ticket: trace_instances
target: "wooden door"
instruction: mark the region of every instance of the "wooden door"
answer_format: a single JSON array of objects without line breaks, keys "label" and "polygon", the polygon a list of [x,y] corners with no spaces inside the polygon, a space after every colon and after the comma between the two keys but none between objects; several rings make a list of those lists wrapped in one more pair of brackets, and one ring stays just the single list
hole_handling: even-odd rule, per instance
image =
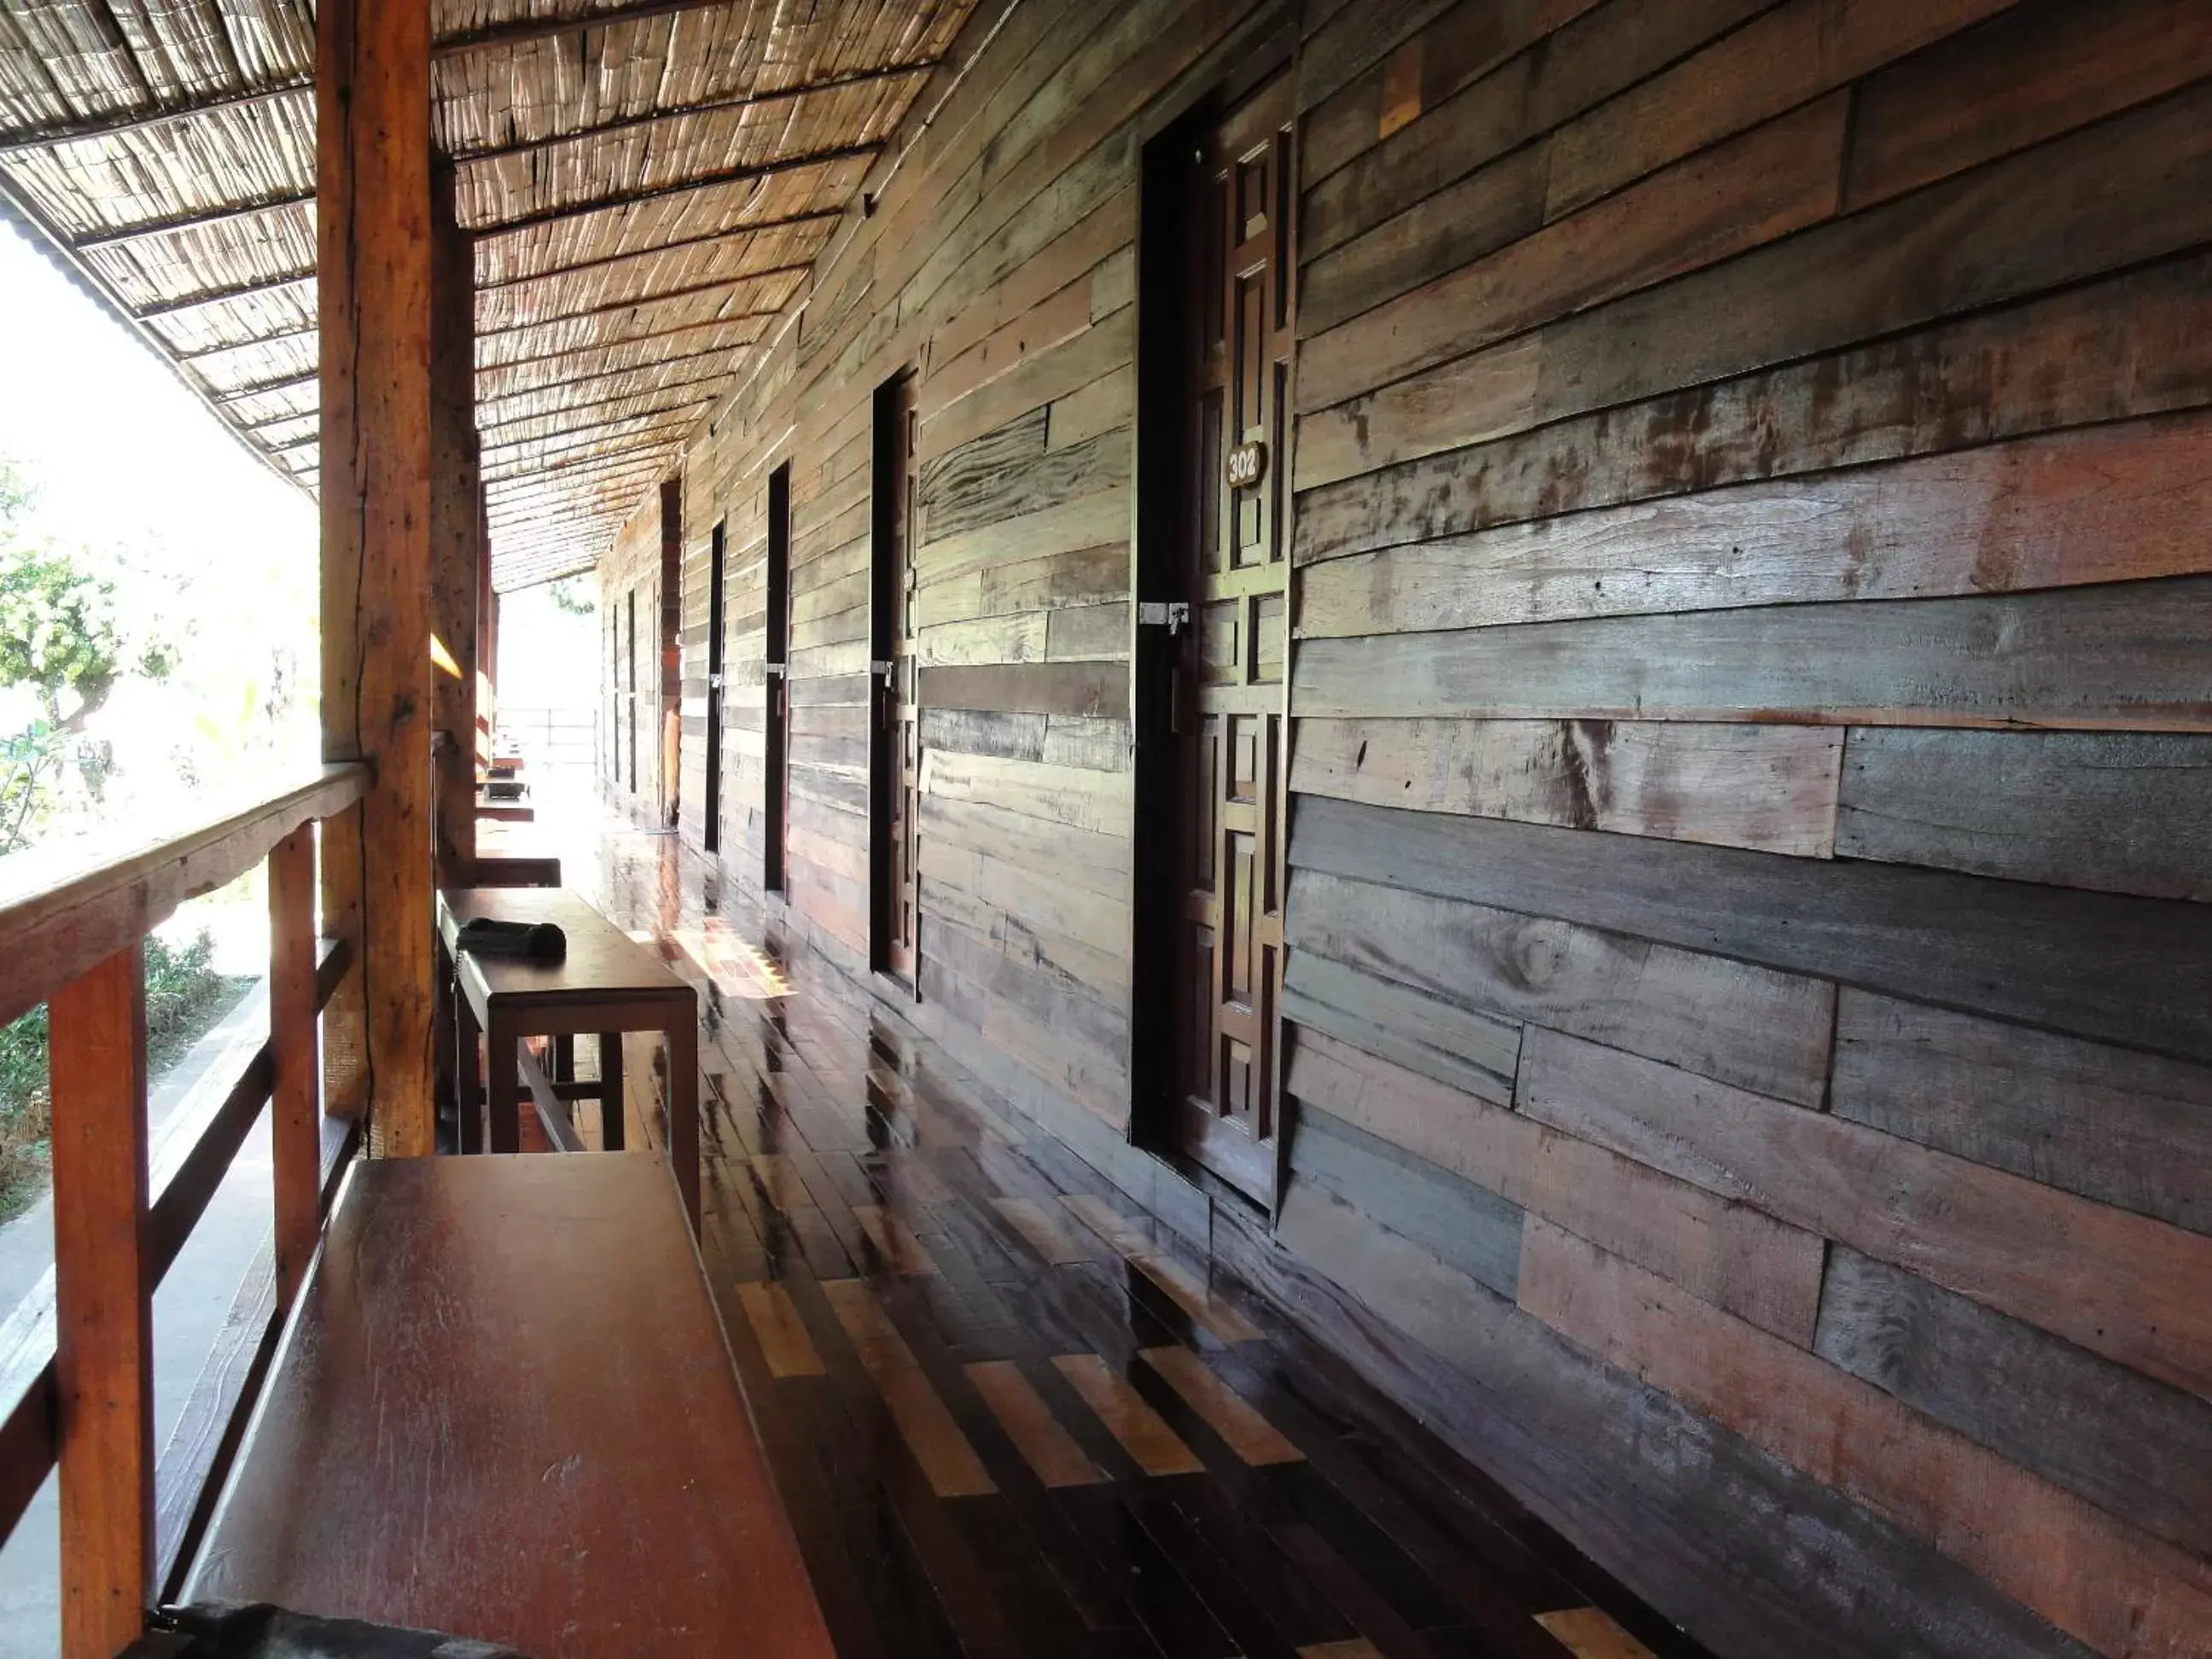
[{"label": "wooden door", "polygon": [[871,964],[914,988],[917,969],[919,901],[918,810],[921,760],[916,701],[917,657],[913,635],[915,416],[910,376],[900,375],[879,386],[874,399],[872,550],[871,681],[874,717],[871,723],[872,914]]},{"label": "wooden door", "polygon": [[1182,448],[1189,461],[1182,500],[1180,598],[1188,613],[1173,614],[1171,711],[1180,775],[1176,830],[1181,860],[1174,1006],[1180,1071],[1176,1130],[1182,1152],[1257,1200],[1271,1201],[1275,1186],[1278,1014],[1282,974],[1285,865],[1288,382],[1292,351],[1291,166],[1292,82],[1279,74],[1198,133],[1184,153],[1191,173],[1182,191],[1188,297],[1183,329]]},{"label": "wooden door", "polygon": [[704,794],[702,826],[705,851],[718,854],[721,841],[721,799],[724,708],[726,584],[726,525],[718,521],[711,536],[708,640],[708,683]]},{"label": "wooden door", "polygon": [[765,655],[766,714],[763,887],[779,893],[786,890],[785,853],[787,823],[787,763],[790,729],[788,682],[790,524],[789,494],[790,471],[788,462],[772,471],[768,484],[767,606]]}]

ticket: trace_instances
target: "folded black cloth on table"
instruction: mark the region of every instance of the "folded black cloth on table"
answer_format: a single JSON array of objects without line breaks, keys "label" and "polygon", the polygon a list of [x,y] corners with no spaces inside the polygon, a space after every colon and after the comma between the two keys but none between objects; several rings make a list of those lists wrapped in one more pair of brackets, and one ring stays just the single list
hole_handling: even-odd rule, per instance
[{"label": "folded black cloth on table", "polygon": [[455,949],[480,956],[514,957],[544,963],[559,963],[565,959],[566,937],[557,924],[530,923],[479,917],[464,921],[457,931]]},{"label": "folded black cloth on table", "polygon": [[321,1619],[290,1613],[270,1605],[210,1602],[164,1611],[157,1619],[157,1633],[126,1651],[125,1659],[141,1653],[172,1659],[525,1659],[517,1650],[495,1644],[345,1620]]}]

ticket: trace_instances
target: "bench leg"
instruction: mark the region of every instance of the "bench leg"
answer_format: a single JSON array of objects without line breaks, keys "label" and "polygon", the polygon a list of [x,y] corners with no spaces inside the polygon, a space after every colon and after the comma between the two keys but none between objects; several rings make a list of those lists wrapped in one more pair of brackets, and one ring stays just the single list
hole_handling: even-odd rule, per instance
[{"label": "bench leg", "polygon": [[513,1153],[520,1151],[519,1125],[523,1091],[519,1068],[519,1049],[524,1034],[495,1012],[490,1021],[488,1047],[490,1150],[495,1153]]},{"label": "bench leg", "polygon": [[479,1052],[481,1034],[466,997],[456,993],[453,1000],[456,1042],[453,1057],[459,1126],[459,1149],[464,1154],[483,1152],[483,1095]]},{"label": "bench leg", "polygon": [[599,1062],[602,1151],[623,1151],[625,1140],[623,1085],[623,1033],[604,1031],[598,1036]]},{"label": "bench leg", "polygon": [[457,1000],[453,963],[440,936],[435,943],[435,994],[434,998],[434,1103],[439,1109],[452,1103],[458,1115],[460,1109],[456,1068],[457,1030],[454,1005]]}]

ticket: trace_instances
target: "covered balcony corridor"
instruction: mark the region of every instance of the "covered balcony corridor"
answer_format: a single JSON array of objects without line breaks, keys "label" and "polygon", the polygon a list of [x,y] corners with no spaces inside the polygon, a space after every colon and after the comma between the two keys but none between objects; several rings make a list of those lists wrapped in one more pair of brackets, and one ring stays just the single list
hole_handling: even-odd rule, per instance
[{"label": "covered balcony corridor", "polygon": [[[320,501],[322,772],[282,795],[0,899],[0,1018],[51,1008],[56,1273],[0,1340],[0,1527],[59,1462],[63,1659],[224,1659],[279,1615],[175,1608],[239,1595],[575,1659],[1048,1655],[2012,1659],[2212,1659],[2212,0],[0,0],[0,204],[266,464]],[[141,939],[189,896],[266,866],[270,1041],[190,1128],[148,1146]],[[147,1302],[265,1105],[276,1225],[193,1438],[154,1446]],[[556,580],[590,587],[589,642],[550,665],[592,726],[586,785],[507,766],[499,683],[514,594]]]}]

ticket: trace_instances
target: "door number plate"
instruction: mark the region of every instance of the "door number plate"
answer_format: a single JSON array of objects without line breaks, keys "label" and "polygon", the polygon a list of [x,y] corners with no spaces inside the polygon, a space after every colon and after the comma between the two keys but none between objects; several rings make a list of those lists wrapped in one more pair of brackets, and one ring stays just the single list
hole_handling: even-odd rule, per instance
[{"label": "door number plate", "polygon": [[1268,456],[1265,442],[1255,440],[1238,444],[1228,452],[1225,465],[1226,481],[1231,488],[1245,489],[1256,486],[1265,476]]}]

